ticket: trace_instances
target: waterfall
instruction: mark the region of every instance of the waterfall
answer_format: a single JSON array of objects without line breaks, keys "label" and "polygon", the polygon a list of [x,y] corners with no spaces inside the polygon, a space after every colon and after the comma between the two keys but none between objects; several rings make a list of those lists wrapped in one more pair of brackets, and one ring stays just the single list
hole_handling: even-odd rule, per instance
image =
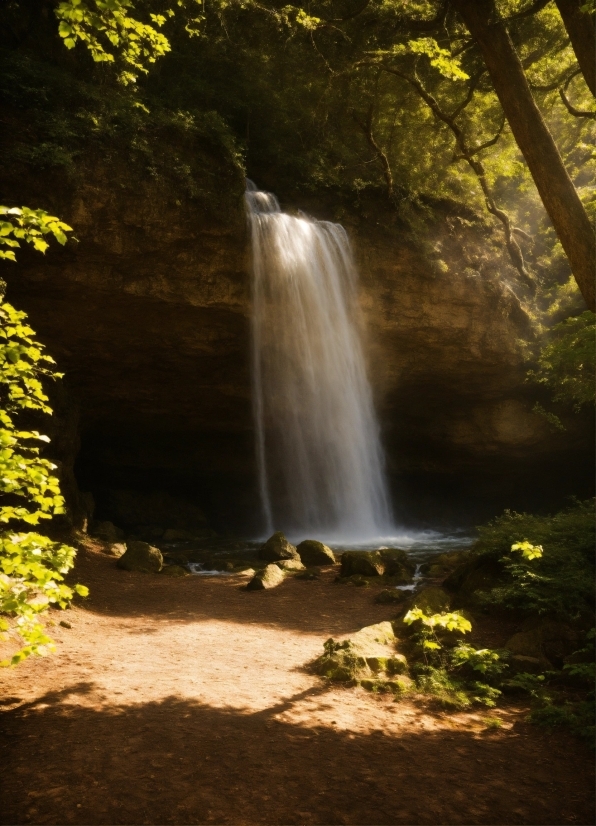
[{"label": "waterfall", "polygon": [[247,182],[246,200],[252,239],[253,289],[252,352],[253,398],[259,483],[267,533],[281,529],[296,539],[305,537],[356,542],[386,535],[391,529],[391,516],[384,471],[384,461],[357,321],[357,273],[347,234],[341,225],[283,213],[274,195],[260,191],[251,181]]}]

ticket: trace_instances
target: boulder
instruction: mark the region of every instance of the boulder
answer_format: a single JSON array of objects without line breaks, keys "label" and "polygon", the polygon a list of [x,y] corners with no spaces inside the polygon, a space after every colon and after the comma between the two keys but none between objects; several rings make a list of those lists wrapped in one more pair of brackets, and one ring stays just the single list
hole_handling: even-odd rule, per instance
[{"label": "boulder", "polygon": [[264,590],[279,586],[284,579],[284,574],[277,564],[268,564],[264,570],[256,573],[247,586],[247,590]]},{"label": "boulder", "polygon": [[330,638],[324,645],[325,653],[315,661],[315,670],[321,675],[335,681],[361,681],[369,678],[374,674],[377,681],[382,674],[394,675],[404,673],[408,668],[405,656],[394,651],[396,639],[391,623],[386,621],[361,629],[350,637],[338,642]]},{"label": "boulder", "polygon": [[162,575],[173,577],[180,577],[191,576],[188,570],[182,566],[173,564],[173,565],[165,565],[161,571]]},{"label": "boulder", "polygon": [[303,540],[297,547],[297,551],[303,564],[308,566],[331,565],[336,563],[335,555],[329,547],[318,541],[314,540]]},{"label": "boulder", "polygon": [[354,575],[371,576],[382,576],[385,572],[385,563],[379,551],[360,551],[356,552],[344,552],[341,558],[341,566],[340,577],[349,577]]},{"label": "boulder", "polygon": [[99,522],[94,525],[92,533],[105,541],[111,543],[115,543],[124,538],[125,534],[124,531],[117,527],[110,521],[102,521],[104,522]]},{"label": "boulder", "polygon": [[537,620],[533,618],[508,640],[505,647],[514,654],[539,659],[545,668],[555,666],[560,669],[565,662],[567,657],[577,649],[580,643],[580,636],[576,630],[564,623],[547,619]]},{"label": "boulder", "polygon": [[545,656],[542,645],[542,639],[539,628],[534,630],[522,631],[515,634],[506,642],[505,648],[513,654],[528,659],[538,661],[542,668],[549,669],[553,666]]},{"label": "boulder", "polygon": [[344,552],[341,558],[340,577],[349,577],[354,575],[373,576],[390,576],[396,578],[399,582],[404,584],[410,582],[415,570],[415,565],[408,557],[405,551],[398,549],[383,549],[375,551]]},{"label": "boulder", "polygon": [[403,602],[406,598],[406,592],[394,588],[392,589],[384,589],[375,596],[374,602],[380,604],[390,604]]},{"label": "boulder", "polygon": [[127,544],[127,551],[118,559],[117,566],[125,570],[132,571],[138,571],[146,573],[159,573],[163,566],[163,558],[159,549],[152,546],[145,542],[128,540]]},{"label": "boulder", "polygon": [[296,570],[301,571],[305,570],[305,567],[299,559],[283,559],[285,560],[280,560],[275,563],[277,566],[283,570],[290,571]]},{"label": "boulder", "polygon": [[465,562],[470,552],[464,551],[452,551],[435,556],[430,560],[422,565],[422,573],[432,578],[444,578]]},{"label": "boulder", "polygon": [[121,542],[116,543],[112,543],[108,545],[105,552],[110,555],[116,557],[121,557],[126,551],[126,544]]},{"label": "boulder", "polygon": [[262,547],[259,552],[259,558],[271,562],[275,562],[286,559],[296,559],[300,562],[300,557],[295,546],[290,543],[282,532],[277,532],[272,535]]},{"label": "boulder", "polygon": [[442,588],[431,586],[420,591],[413,599],[413,605],[421,609],[425,614],[430,615],[441,613],[448,611],[450,607],[451,598]]}]

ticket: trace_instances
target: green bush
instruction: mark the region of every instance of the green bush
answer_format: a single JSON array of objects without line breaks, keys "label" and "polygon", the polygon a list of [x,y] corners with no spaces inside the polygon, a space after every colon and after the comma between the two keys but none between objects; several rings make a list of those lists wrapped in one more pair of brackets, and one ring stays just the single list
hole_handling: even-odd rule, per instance
[{"label": "green bush", "polygon": [[0,527],[14,523],[21,528],[0,530],[0,634],[3,639],[16,638],[20,647],[12,656],[0,662],[2,666],[15,665],[31,654],[44,655],[52,651],[53,645],[38,617],[53,604],[66,608],[76,592],[84,597],[88,592],[86,587],[77,585],[71,588],[64,584],[64,576],[73,565],[76,552],[74,548],[33,531],[23,532],[22,527],[37,524],[42,520],[64,513],[64,500],[60,492],[58,479],[52,474],[57,466],[39,455],[38,443],[48,442],[49,438],[36,431],[25,431],[18,427],[14,417],[27,411],[51,414],[41,382],[41,378],[53,378],[59,375],[52,370],[53,361],[34,338],[34,332],[26,322],[26,314],[5,303],[0,303]]},{"label": "green bush", "polygon": [[[592,500],[574,502],[572,506],[552,516],[538,516],[507,511],[487,525],[479,528],[479,539],[473,550],[477,554],[499,559],[504,567],[503,583],[482,595],[485,604],[497,605],[527,614],[549,614],[565,620],[573,620],[594,610],[594,504]],[[514,545],[523,545],[525,541],[542,549],[542,555],[533,556],[511,550]]]}]

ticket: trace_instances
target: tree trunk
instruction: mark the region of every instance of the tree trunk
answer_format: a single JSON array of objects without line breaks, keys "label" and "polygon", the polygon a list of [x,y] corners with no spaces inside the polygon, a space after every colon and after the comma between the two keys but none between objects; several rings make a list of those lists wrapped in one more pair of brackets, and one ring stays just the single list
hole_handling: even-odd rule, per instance
[{"label": "tree trunk", "polygon": [[584,78],[593,95],[596,96],[596,36],[593,17],[590,13],[581,11],[581,0],[555,0],[566,30],[569,37]]},{"label": "tree trunk", "polygon": [[452,4],[458,12],[481,50],[494,87],[519,148],[527,163],[545,208],[551,219],[571,266],[574,277],[589,308],[595,311],[595,297],[594,280],[596,264],[596,240],[587,214],[564,165],[555,143],[533,98],[520,61],[507,31],[496,11],[494,0],[452,0]]}]

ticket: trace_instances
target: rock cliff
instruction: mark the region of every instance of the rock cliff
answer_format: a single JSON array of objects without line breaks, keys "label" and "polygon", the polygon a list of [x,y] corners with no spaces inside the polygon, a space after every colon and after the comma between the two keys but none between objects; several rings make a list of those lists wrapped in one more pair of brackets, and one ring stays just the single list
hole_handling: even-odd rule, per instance
[{"label": "rock cliff", "polygon": [[[93,491],[100,518],[114,518],[114,504],[123,491],[163,492],[200,505],[217,529],[258,530],[259,512],[255,486],[249,367],[250,281],[241,176],[229,177],[226,215],[210,213],[204,202],[176,201],[151,180],[127,186],[126,169],[97,163],[75,185],[50,192],[31,180],[8,180],[15,201],[51,209],[74,226],[77,242],[49,250],[45,257],[24,253],[19,264],[7,273],[10,301],[30,314],[31,322],[64,372],[67,402],[62,398],[55,429],[66,474],[74,459],[78,488]],[[360,266],[362,322],[397,512],[402,517],[435,523],[488,515],[504,507],[527,507],[548,493],[552,501],[569,493],[584,493],[588,486],[587,433],[580,419],[564,434],[555,434],[531,409],[535,400],[525,380],[523,342],[532,336],[531,323],[511,290],[498,276],[505,265],[488,232],[447,214],[437,217],[430,248],[428,239],[418,243],[380,209],[342,215],[350,232]],[[59,423],[68,419],[68,439]]]}]

